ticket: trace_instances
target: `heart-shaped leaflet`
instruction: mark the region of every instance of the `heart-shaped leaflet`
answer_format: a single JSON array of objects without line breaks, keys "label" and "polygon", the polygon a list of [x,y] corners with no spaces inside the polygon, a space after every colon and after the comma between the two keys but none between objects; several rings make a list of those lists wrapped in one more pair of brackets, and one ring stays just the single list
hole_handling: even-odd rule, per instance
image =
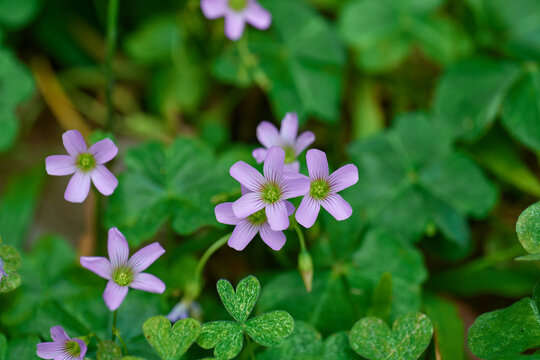
[{"label": "heart-shaped leaflet", "polygon": [[201,328],[200,324],[195,320],[190,318],[178,320],[171,328],[171,323],[165,316],[158,316],[147,319],[143,325],[143,331],[147,340],[154,349],[163,360],[178,360],[189,348],[196,340],[200,334]]},{"label": "heart-shaped leaflet", "polygon": [[259,281],[253,276],[249,276],[245,278],[238,284],[235,292],[231,283],[224,279],[219,280],[217,284],[217,290],[222,301],[226,309],[233,318],[239,322],[243,322],[247,320],[254,306],[257,301],[261,291],[261,287]]}]

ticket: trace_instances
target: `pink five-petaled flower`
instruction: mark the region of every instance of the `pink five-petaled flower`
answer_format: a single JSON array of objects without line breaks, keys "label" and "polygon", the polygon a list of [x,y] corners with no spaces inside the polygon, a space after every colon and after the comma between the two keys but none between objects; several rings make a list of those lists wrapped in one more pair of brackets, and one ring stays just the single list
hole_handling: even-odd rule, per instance
[{"label": "pink five-petaled flower", "polygon": [[[228,241],[228,245],[238,251],[243,250],[251,241],[258,232],[263,240],[270,248],[277,251],[282,248],[286,241],[286,237],[282,231],[276,231],[272,230],[268,222],[264,209],[260,210],[253,214],[243,219],[236,217],[233,211],[233,203],[228,202],[217,205],[215,208],[216,219],[221,223],[231,225],[236,225]],[[295,209],[293,204],[288,201],[285,201],[288,216],[292,215]],[[242,186],[242,195],[249,192]]]},{"label": "pink five-petaled flower", "polygon": [[108,281],[103,297],[106,305],[112,311],[118,309],[127,294],[129,287],[136,289],[153,293],[163,293],[165,290],[165,285],[160,279],[153,275],[142,272],[158,259],[165,251],[159,243],[155,242],[139,250],[129,259],[129,246],[123,234],[116,228],[110,228],[108,236],[108,252],[110,260],[104,257],[81,257],[80,262],[83,267],[95,273]]},{"label": "pink five-petaled flower", "polygon": [[102,140],[94,144],[88,149],[84,139],[80,133],[76,130],[69,130],[62,135],[64,146],[69,155],[54,155],[46,158],[46,170],[49,175],[63,176],[74,174],[69,182],[65,192],[64,197],[67,201],[78,203],[83,202],[87,197],[90,187],[91,180],[96,187],[102,194],[107,196],[113,193],[118,184],[118,180],[103,164],[113,159],[119,151],[114,143],[109,139]]},{"label": "pink five-petaled flower", "polygon": [[260,30],[266,30],[271,24],[272,18],[271,14],[258,4],[257,0],[201,0],[201,9],[206,18],[213,19],[225,17],[225,35],[232,40],[238,40],[242,35],[246,22]]},{"label": "pink five-petaled flower", "polygon": [[352,164],[345,165],[329,175],[328,163],[325,153],[319,150],[312,149],[307,152],[306,158],[310,181],[310,186],[309,190],[303,199],[295,215],[295,217],[300,224],[307,228],[311,227],[314,223],[320,210],[320,206],[324,207],[336,220],[344,220],[348,218],[352,215],[352,207],[337,193],[355,184],[358,180],[358,170],[356,166]]},{"label": "pink five-petaled flower", "polygon": [[266,121],[261,122],[257,128],[257,137],[261,144],[265,146],[264,148],[256,148],[252,154],[258,163],[262,163],[266,159],[268,149],[274,146],[282,148],[285,152],[285,171],[298,173],[300,166],[297,160],[297,156],[305,150],[310,145],[314,142],[315,136],[311,131],[307,131],[297,136],[298,130],[298,118],[296,113],[287,113],[281,123],[281,127],[279,133],[275,126],[271,123]]},{"label": "pink five-petaled flower", "polygon": [[286,230],[289,225],[289,213],[287,209],[286,199],[302,196],[309,191],[309,180],[305,177],[290,179],[284,177],[284,165],[285,151],[278,147],[272,147],[268,152],[263,168],[264,177],[254,168],[248,164],[242,161],[237,162],[230,168],[230,175],[242,184],[246,188],[250,191],[232,204],[232,209],[234,214],[237,218],[244,219],[264,209],[266,217],[271,229],[275,231]]},{"label": "pink five-petaled flower", "polygon": [[45,342],[37,344],[37,356],[43,359],[64,360],[83,360],[87,350],[87,345],[83,340],[75,338],[75,339],[70,338],[61,326],[55,326],[50,329],[51,336],[54,342]]}]

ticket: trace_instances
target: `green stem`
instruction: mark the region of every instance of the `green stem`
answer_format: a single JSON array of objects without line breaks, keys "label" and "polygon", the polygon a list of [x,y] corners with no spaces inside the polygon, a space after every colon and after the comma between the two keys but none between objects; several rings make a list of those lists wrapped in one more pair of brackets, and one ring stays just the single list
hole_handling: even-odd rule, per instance
[{"label": "green stem", "polygon": [[247,334],[245,335],[246,339],[247,345],[250,355],[251,359],[254,360],[255,360],[254,352],[253,350],[252,343],[250,338]]},{"label": "green stem", "polygon": [[105,94],[107,114],[105,131],[111,131],[113,122],[113,96],[114,84],[113,61],[116,48],[117,39],[118,17],[119,0],[109,0],[108,8],[107,21],[106,48],[105,68],[106,84]]},{"label": "green stem", "polygon": [[127,356],[128,354],[128,352],[126,344],[120,335],[119,330],[117,329],[115,329],[116,336],[117,336],[122,346],[124,352],[124,356]]},{"label": "green stem", "polygon": [[195,273],[198,278],[202,277],[202,272],[209,258],[222,246],[226,243],[230,237],[232,233],[230,233],[225,235],[212,244],[205,252],[202,256],[197,265],[196,271]]},{"label": "green stem", "polygon": [[272,83],[268,76],[263,72],[259,66],[258,61],[256,57],[250,50],[248,44],[247,38],[247,34],[243,34],[245,35],[237,42],[238,46],[238,49],[241,61],[249,72],[251,71],[253,79],[263,90],[268,91],[271,87]]},{"label": "green stem", "polygon": [[300,243],[301,251],[305,251],[307,250],[305,242],[305,238],[303,233],[298,223],[299,222],[294,221],[294,228],[296,232]]},{"label": "green stem", "polygon": [[115,310],[113,313],[112,333],[112,340],[114,343],[116,336],[117,324],[117,320],[118,310]]}]

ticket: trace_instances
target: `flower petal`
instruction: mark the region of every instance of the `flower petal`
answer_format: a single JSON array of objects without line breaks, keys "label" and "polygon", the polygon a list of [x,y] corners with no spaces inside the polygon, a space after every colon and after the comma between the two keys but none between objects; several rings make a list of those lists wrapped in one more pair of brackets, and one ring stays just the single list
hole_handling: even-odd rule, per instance
[{"label": "flower petal", "polygon": [[103,165],[97,165],[95,169],[91,173],[91,178],[98,191],[104,195],[108,196],[112,194],[118,185],[118,181],[116,177]]},{"label": "flower petal", "polygon": [[296,220],[304,227],[309,228],[314,224],[317,218],[318,214],[320,210],[320,206],[319,202],[313,199],[309,196],[305,196],[302,200],[297,211],[295,215]]},{"label": "flower petal", "polygon": [[134,254],[131,257],[128,262],[128,265],[133,269],[135,273],[139,273],[145,270],[161,256],[165,253],[164,248],[157,242],[148,245],[139,250]]},{"label": "flower petal", "polygon": [[89,257],[84,256],[80,258],[81,266],[93,272],[99,276],[108,280],[111,280],[112,276],[112,269],[111,264],[107,258],[103,257],[93,257],[95,256]]},{"label": "flower petal", "polygon": [[282,140],[283,140],[285,144],[293,146],[296,140],[298,128],[298,118],[297,114],[293,112],[294,113],[287,113],[281,123],[280,136]]},{"label": "flower petal", "polygon": [[251,192],[244,195],[232,204],[232,209],[235,216],[240,219],[243,219],[250,215],[251,215],[265,207],[265,203],[261,199],[260,193],[255,192]]},{"label": "flower petal", "polygon": [[62,135],[63,141],[64,146],[67,152],[72,156],[78,156],[79,154],[87,152],[88,150],[86,143],[83,137],[79,131],[75,130],[69,130]]},{"label": "flower petal", "polygon": [[263,121],[257,126],[256,133],[257,138],[261,144],[265,147],[269,149],[273,146],[281,146],[281,139],[278,131],[276,127],[271,123],[267,121]]},{"label": "flower petal", "polygon": [[127,294],[129,288],[126,286],[121,286],[117,284],[113,281],[109,281],[106,286],[105,290],[103,294],[103,298],[107,307],[108,307],[110,311],[114,311],[118,309],[122,303]]},{"label": "flower petal", "polygon": [[252,191],[258,191],[262,186],[265,182],[264,177],[254,168],[250,165],[242,161],[239,161],[232,165],[229,171],[231,176],[247,188]]},{"label": "flower petal", "polygon": [[289,219],[286,204],[285,206],[285,201],[279,201],[271,205],[267,205],[265,210],[268,222],[272,230],[277,231],[284,230],[289,227]]},{"label": "flower petal", "polygon": [[240,251],[244,249],[251,241],[258,232],[258,228],[253,225],[246,220],[239,222],[235,228],[228,241],[228,245],[235,250]]},{"label": "flower petal", "polygon": [[74,341],[78,343],[80,348],[80,354],[78,358],[75,359],[77,360],[83,360],[86,354],[87,350],[87,346],[85,342],[81,339],[77,338],[75,338],[71,340]]},{"label": "flower petal", "polygon": [[243,33],[245,25],[245,20],[242,14],[232,11],[231,11],[226,14],[225,19],[225,34],[229,39],[234,41],[240,39]]},{"label": "flower petal", "polygon": [[211,19],[215,19],[224,16],[228,9],[228,0],[202,0],[200,5],[203,13],[206,18]]},{"label": "flower petal", "polygon": [[259,231],[261,238],[268,246],[274,250],[278,251],[282,248],[286,241],[286,237],[282,231],[275,231],[270,228],[269,224],[265,224],[260,227]]},{"label": "flower petal", "polygon": [[53,155],[49,156],[45,159],[46,165],[46,170],[49,175],[61,176],[70,175],[76,172],[77,170],[74,159],[68,155]]},{"label": "flower petal", "polygon": [[321,201],[321,205],[338,221],[344,220],[348,218],[352,215],[352,209],[348,202],[347,202],[338,194],[331,194],[325,199]]},{"label": "flower petal", "polygon": [[56,342],[45,342],[37,344],[37,348],[36,355],[43,359],[56,359],[61,357],[64,353],[64,344]]},{"label": "flower petal", "polygon": [[300,165],[299,161],[294,161],[294,162],[287,164],[284,165],[284,177],[287,178],[293,178],[298,177],[300,169]]},{"label": "flower petal", "polygon": [[309,146],[315,141],[315,137],[314,133],[310,131],[306,131],[301,134],[300,135],[296,140],[295,149],[297,157],[300,153],[301,153]]},{"label": "flower petal", "polygon": [[109,229],[108,236],[108,252],[110,261],[113,269],[119,266],[122,266],[127,264],[129,256],[129,246],[123,234],[115,227]]},{"label": "flower petal", "polygon": [[63,342],[71,339],[62,327],[58,325],[51,328],[50,331],[53,341],[58,342]]},{"label": "flower petal", "polygon": [[147,273],[140,273],[136,275],[136,276],[133,282],[129,286],[132,288],[152,293],[157,293],[161,294],[165,291],[166,287],[162,280],[155,276],[151,274]]},{"label": "flower petal", "polygon": [[89,149],[88,152],[94,155],[97,164],[102,164],[107,162],[111,160],[116,156],[118,152],[118,148],[111,139],[107,138],[93,144]]},{"label": "flower petal", "polygon": [[347,188],[357,183],[358,179],[358,170],[356,166],[352,164],[348,164],[343,166],[334,172],[329,176],[329,181],[331,188],[332,192],[338,192]]},{"label": "flower petal", "polygon": [[277,146],[272,146],[268,151],[266,158],[264,162],[263,169],[264,175],[267,181],[280,184],[283,178],[284,169],[285,151]]},{"label": "flower petal", "polygon": [[306,195],[309,191],[310,187],[310,181],[307,177],[299,176],[291,179],[285,179],[284,181],[283,198],[286,199],[302,196]]},{"label": "flower petal", "polygon": [[215,208],[215,213],[217,221],[224,224],[233,225],[237,225],[240,220],[234,214],[232,207],[233,202],[227,202],[217,205]]},{"label": "flower petal", "polygon": [[266,157],[267,153],[267,149],[263,148],[257,148],[253,150],[252,155],[257,162],[258,164],[263,163]]},{"label": "flower petal", "polygon": [[295,210],[295,206],[289,201],[285,201],[286,208],[287,212],[288,217],[289,216],[293,214]]},{"label": "flower petal", "polygon": [[271,24],[272,18],[271,13],[259,5],[256,1],[251,1],[248,5],[244,11],[244,16],[247,22],[256,28],[260,30],[266,30]]},{"label": "flower petal", "polygon": [[307,165],[310,178],[313,180],[321,179],[325,179],[329,176],[329,172],[327,159],[326,154],[322,151],[315,149],[311,149],[307,152],[306,159]]},{"label": "flower petal", "polygon": [[75,203],[80,203],[84,201],[89,193],[90,187],[91,178],[89,174],[80,172],[75,172],[69,182],[64,195],[65,200]]}]

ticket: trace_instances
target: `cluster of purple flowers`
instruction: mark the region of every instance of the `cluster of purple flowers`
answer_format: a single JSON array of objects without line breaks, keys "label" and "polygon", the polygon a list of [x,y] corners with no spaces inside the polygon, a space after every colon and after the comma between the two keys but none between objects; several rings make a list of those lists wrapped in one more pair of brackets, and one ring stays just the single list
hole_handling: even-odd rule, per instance
[{"label": "cluster of purple flowers", "polygon": [[309,177],[299,173],[300,166],[297,158],[316,139],[312,132],[305,132],[298,136],[298,119],[296,114],[288,113],[283,120],[280,131],[269,122],[262,122],[257,129],[257,138],[265,148],[254,149],[253,156],[258,163],[264,162],[262,174],[250,165],[242,161],[235,163],[230,170],[230,174],[241,184],[242,195],[238,200],[217,205],[215,209],[216,218],[219,222],[236,226],[228,242],[229,246],[237,250],[243,250],[258,233],[266,244],[274,250],[281,250],[286,240],[283,230],[289,228],[289,216],[295,212],[295,206],[287,199],[303,197],[295,216],[297,222],[307,228],[313,226],[322,205],[336,220],[344,220],[352,216],[352,207],[337,193],[355,184],[358,180],[358,171],[355,165],[347,164],[330,175],[326,154],[320,150],[312,149],[307,152],[306,158]]},{"label": "cluster of purple flowers", "polygon": [[[105,304],[112,312],[119,308],[127,294],[129,288],[155,293],[163,293],[166,285],[156,276],[143,272],[165,252],[159,243],[155,242],[141,249],[129,258],[129,246],[123,234],[116,228],[110,228],[108,235],[108,251],[109,259],[102,257],[81,257],[80,262],[83,267],[108,280],[103,296]],[[79,203],[86,199],[92,182],[100,193],[107,196],[112,194],[118,185],[118,180],[104,165],[117,155],[118,149],[111,139],[101,140],[88,148],[82,135],[76,130],[69,130],[63,134],[63,142],[68,155],[54,155],[46,158],[46,170],[48,174],[57,176],[68,175],[73,175],[67,187],[64,197],[67,201]],[[70,339],[61,326],[56,326],[50,329],[53,341],[37,344],[37,355],[43,359],[64,360],[83,360],[88,347],[82,339]]]}]

